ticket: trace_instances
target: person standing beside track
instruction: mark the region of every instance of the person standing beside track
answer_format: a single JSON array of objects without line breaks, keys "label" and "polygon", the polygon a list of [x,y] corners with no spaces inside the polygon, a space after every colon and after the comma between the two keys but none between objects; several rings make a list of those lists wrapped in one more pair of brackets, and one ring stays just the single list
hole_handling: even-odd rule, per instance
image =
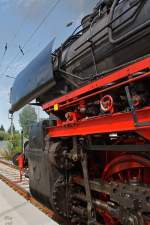
[{"label": "person standing beside track", "polygon": [[23,171],[24,165],[24,155],[22,152],[17,158],[19,170],[20,176],[20,183],[22,180]]}]

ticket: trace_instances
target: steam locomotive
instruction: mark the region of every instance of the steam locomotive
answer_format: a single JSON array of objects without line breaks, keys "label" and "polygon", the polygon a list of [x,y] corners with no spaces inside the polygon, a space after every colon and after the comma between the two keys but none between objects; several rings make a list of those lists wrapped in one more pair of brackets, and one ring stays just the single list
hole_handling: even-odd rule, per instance
[{"label": "steam locomotive", "polygon": [[150,180],[149,176],[150,168],[150,92],[149,88],[150,82],[150,13],[150,0],[100,0],[91,13],[83,18],[80,25],[73,33],[59,48],[52,52],[53,41],[18,75],[11,89],[11,106],[10,113],[13,113],[36,98],[34,105],[40,106],[50,115],[50,119],[32,125],[30,131],[28,159],[30,188],[31,194],[52,208],[56,213],[65,218],[68,223],[84,225],[86,224],[97,225],[103,224],[108,225],[150,225]]}]

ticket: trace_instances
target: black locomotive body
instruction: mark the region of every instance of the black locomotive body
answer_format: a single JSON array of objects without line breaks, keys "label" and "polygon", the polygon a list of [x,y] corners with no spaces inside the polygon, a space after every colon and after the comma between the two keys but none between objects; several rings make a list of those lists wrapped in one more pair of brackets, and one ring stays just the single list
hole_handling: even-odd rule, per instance
[{"label": "black locomotive body", "polygon": [[52,42],[40,53],[38,57],[33,60],[18,76],[12,88],[11,94],[12,112],[17,110],[27,103],[36,98],[39,105],[51,99],[55,98],[94,80],[98,78],[102,75],[116,69],[124,64],[150,53],[150,13],[149,15],[150,4],[150,0],[125,0],[121,1],[117,0],[101,0],[90,15],[84,17],[79,28],[62,44],[61,47],[54,51],[51,57],[52,46]]},{"label": "black locomotive body", "polygon": [[150,23],[150,17],[149,13],[150,1],[121,1],[117,0],[113,1],[101,1],[94,10],[93,13],[82,19],[82,30],[73,35],[58,49],[54,53],[54,65],[55,79],[59,79],[62,74],[67,84],[69,82],[73,88],[81,86],[90,80],[95,76],[107,70],[113,70],[114,68],[129,62],[149,53],[150,45]]},{"label": "black locomotive body", "polygon": [[[118,71],[129,66],[139,67],[141,61],[148,64],[150,49],[150,0],[100,0],[91,14],[84,17],[79,28],[57,49],[52,53],[52,42],[44,50],[17,78],[11,90],[11,114],[36,98],[36,104],[42,106],[49,115],[54,114],[55,120],[46,120],[36,124],[31,127],[29,142],[30,148],[28,155],[30,189],[32,194],[50,207],[57,213],[65,218],[70,224],[91,225],[149,225],[150,217],[150,180],[149,176],[150,160],[149,150],[150,146],[149,130],[145,132],[145,127],[149,128],[149,122],[145,121],[140,125],[135,111],[139,110],[140,119],[144,110],[145,118],[149,118],[150,96],[149,86],[150,82],[149,74],[150,70],[149,65],[140,70],[134,68],[133,73],[126,76],[117,78],[101,86],[101,80],[112,75],[114,71]],[[116,132],[110,132],[109,122],[115,114],[124,125],[126,118],[134,117],[131,125],[135,124],[135,128],[128,131],[127,127],[121,131],[116,126]],[[68,133],[52,137],[50,130],[54,134],[56,129],[64,130],[70,127],[78,128],[81,122],[81,130],[89,134],[77,135]],[[92,133],[88,133],[83,124],[87,122],[97,125],[95,121],[100,118],[105,128],[102,133],[98,130]],[[93,82],[93,86],[85,92],[79,95],[82,101],[78,100],[78,96],[73,95],[75,89],[81,90],[83,86]],[[63,101],[57,99],[62,105],[55,104],[55,97],[63,96]],[[99,81],[99,86],[94,87],[96,81]],[[73,97],[68,100],[71,91]],[[52,106],[50,100],[54,100]],[[115,123],[115,119],[111,121]]]}]

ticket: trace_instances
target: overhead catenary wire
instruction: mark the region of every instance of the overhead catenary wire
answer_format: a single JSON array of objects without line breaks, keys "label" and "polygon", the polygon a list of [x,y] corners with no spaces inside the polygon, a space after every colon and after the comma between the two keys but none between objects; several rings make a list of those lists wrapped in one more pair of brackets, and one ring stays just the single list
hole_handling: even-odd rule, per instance
[{"label": "overhead catenary wire", "polygon": [[8,48],[8,45],[6,41],[4,52],[4,56],[5,55]]},{"label": "overhead catenary wire", "polygon": [[39,24],[29,37],[26,41],[23,46],[23,50],[26,46],[39,30],[41,27],[43,25],[50,15],[55,9],[61,0],[57,0],[55,4],[53,6],[43,18]]},{"label": "overhead catenary wire", "polygon": [[[31,34],[27,39],[23,45],[22,46],[22,47],[19,45],[21,48],[21,49],[19,47],[19,50],[15,55],[10,61],[4,71],[3,73],[4,75],[15,61],[17,58],[21,50],[22,50],[23,51],[26,46],[27,46],[27,45],[32,39],[35,35],[40,29],[45,22],[53,11],[54,11],[57,6],[61,0],[57,0],[55,3],[50,9],[47,14],[43,17],[41,21]],[[25,52],[21,53],[23,54]]]},{"label": "overhead catenary wire", "polygon": [[2,63],[7,51],[8,47],[8,44],[7,41],[4,47],[4,51],[0,60],[0,68],[2,64]]},{"label": "overhead catenary wire", "polygon": [[23,50],[21,46],[19,44],[19,49],[23,56],[24,55],[25,55]]},{"label": "overhead catenary wire", "polygon": [[24,59],[24,61],[28,61],[29,57],[30,59],[30,54],[28,54],[32,51],[34,50],[32,49],[37,49],[37,46],[39,49],[41,45],[41,41],[37,43],[35,43],[31,46],[33,47],[26,48],[24,56],[22,53],[22,57],[20,57],[17,61],[17,63],[14,67],[14,71],[18,70],[16,69],[22,67],[23,64],[21,62],[22,59]]},{"label": "overhead catenary wire", "polygon": [[[17,31],[12,35],[14,36],[10,39],[9,43],[13,43],[14,41],[17,37],[17,36],[23,28],[24,26],[24,25],[28,19],[27,15],[26,18],[25,16],[18,27]],[[21,3],[20,5],[22,5]],[[30,11],[29,10],[29,12],[30,12]],[[28,13],[27,12],[27,14],[28,14]]]},{"label": "overhead catenary wire", "polygon": [[1,58],[0,61],[0,68],[5,57],[6,53],[7,52],[9,43],[12,43],[10,45],[13,43],[17,36],[23,28],[23,27],[25,23],[28,18],[26,16],[20,24],[19,27],[15,33],[14,33],[12,38],[7,42],[6,43],[4,49],[4,53],[3,53]]}]

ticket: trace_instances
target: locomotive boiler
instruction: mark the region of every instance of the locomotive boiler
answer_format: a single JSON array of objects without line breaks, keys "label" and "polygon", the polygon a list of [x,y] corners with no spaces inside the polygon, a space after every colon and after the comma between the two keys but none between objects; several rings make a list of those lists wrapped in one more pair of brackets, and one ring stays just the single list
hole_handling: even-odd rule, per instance
[{"label": "locomotive boiler", "polygon": [[55,98],[94,80],[107,73],[131,61],[150,53],[150,16],[149,12],[150,6],[150,1],[143,0],[125,0],[121,1],[117,0],[101,0],[97,4],[92,13],[86,16],[82,19],[81,24],[63,44],[51,54],[52,51],[53,41],[22,71],[18,76],[12,88],[11,100],[12,104],[12,111],[16,110],[26,103],[36,98],[38,103],[43,103],[51,99]]},{"label": "locomotive boiler", "polygon": [[65,219],[67,223],[84,225],[89,224],[94,225],[150,225],[150,180],[149,176],[150,170],[150,81],[150,0],[100,0],[91,13],[82,19],[81,24],[65,42],[57,49],[52,52],[53,41],[18,75],[11,90],[11,108],[9,112],[13,113],[36,98],[34,105],[40,106],[51,118],[32,125],[30,130],[28,159],[30,190],[33,196],[46,204]]}]

